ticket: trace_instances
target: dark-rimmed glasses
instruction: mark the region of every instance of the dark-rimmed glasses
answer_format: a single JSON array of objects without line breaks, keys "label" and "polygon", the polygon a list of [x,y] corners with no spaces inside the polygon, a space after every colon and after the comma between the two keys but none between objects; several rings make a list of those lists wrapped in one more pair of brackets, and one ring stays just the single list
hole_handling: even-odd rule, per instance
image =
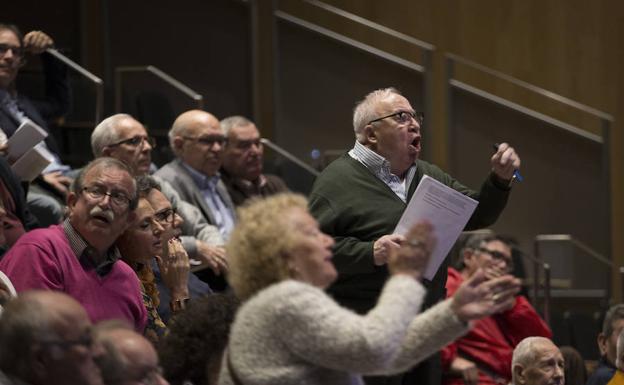
[{"label": "dark-rimmed glasses", "polygon": [[227,142],[227,138],[222,135],[210,135],[208,136],[193,137],[189,136],[182,136],[183,139],[196,142],[203,145],[210,147],[216,143],[220,145],[220,146],[224,146]]},{"label": "dark-rimmed glasses", "polygon": [[484,247],[479,247],[476,251],[490,255],[493,260],[500,261],[504,261],[506,264],[509,271],[513,270],[513,261],[510,257],[503,253],[495,250],[491,250]]},{"label": "dark-rimmed glasses", "polygon": [[370,121],[367,123],[369,124],[386,119],[392,117],[396,122],[400,124],[404,124],[409,123],[413,118],[421,127],[424,121],[424,112],[407,111],[403,111],[399,111]]},{"label": "dark-rimmed glasses", "polygon": [[156,141],[154,137],[144,136],[134,136],[134,137],[127,139],[108,145],[106,146],[109,147],[114,147],[126,144],[133,147],[137,147],[141,145],[145,142],[149,144],[153,149],[156,145]]},{"label": "dark-rimmed glasses", "polygon": [[87,186],[82,188],[82,191],[86,193],[89,197],[95,200],[99,200],[104,199],[105,196],[109,196],[112,203],[117,207],[121,209],[128,209],[131,200],[125,193],[118,191],[107,191],[106,187],[98,185],[94,185],[92,186]]},{"label": "dark-rimmed glasses", "polygon": [[22,59],[21,58],[24,56],[25,52],[24,48],[22,47],[6,44],[0,44],[0,57],[3,57],[10,49],[12,52],[14,57]]},{"label": "dark-rimmed glasses", "polygon": [[161,224],[166,223],[171,224],[175,221],[174,220],[176,213],[175,209],[171,208],[170,208],[163,210],[154,214],[154,218]]}]

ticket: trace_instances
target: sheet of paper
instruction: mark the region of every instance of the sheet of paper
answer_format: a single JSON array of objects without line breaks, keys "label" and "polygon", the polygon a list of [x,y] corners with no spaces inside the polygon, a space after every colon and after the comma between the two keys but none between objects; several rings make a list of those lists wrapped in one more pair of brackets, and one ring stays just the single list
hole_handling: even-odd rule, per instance
[{"label": "sheet of paper", "polygon": [[11,168],[17,177],[22,181],[26,181],[31,182],[51,163],[53,159],[50,153],[42,146],[36,146],[29,150],[12,165]]},{"label": "sheet of paper", "polygon": [[403,235],[415,224],[423,220],[429,221],[433,225],[434,234],[437,239],[436,247],[432,253],[428,266],[423,276],[428,279],[432,279],[462,231],[478,204],[476,200],[466,196],[430,177],[425,175],[420,182],[400,220],[394,232]]},{"label": "sheet of paper", "polygon": [[15,133],[9,138],[7,143],[8,147],[8,151],[7,155],[9,163],[12,163],[16,161],[28,151],[33,148],[44,139],[46,138],[48,134],[45,130],[29,120],[27,120],[19,126]]}]

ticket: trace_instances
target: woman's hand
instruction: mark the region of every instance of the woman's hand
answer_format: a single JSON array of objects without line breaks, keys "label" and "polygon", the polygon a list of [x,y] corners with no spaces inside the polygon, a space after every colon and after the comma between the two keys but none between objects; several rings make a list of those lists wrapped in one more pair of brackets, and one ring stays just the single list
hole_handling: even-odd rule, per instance
[{"label": "woman's hand", "polygon": [[170,291],[172,301],[179,299],[185,299],[189,297],[188,284],[188,277],[190,270],[189,258],[179,239],[173,238],[167,242],[165,249],[164,247],[165,252],[162,258],[157,256],[156,258],[161,274],[162,279],[164,283]]},{"label": "woman's hand", "polygon": [[388,267],[391,274],[407,274],[412,276],[417,279],[420,279],[428,263],[432,251],[435,246],[436,240],[433,234],[433,226],[428,222],[419,222],[411,228],[405,236],[405,240],[398,249],[391,250],[388,262]]},{"label": "woman's hand", "polygon": [[521,287],[520,280],[510,275],[505,275],[500,277],[487,280],[485,273],[480,269],[461,285],[453,296],[451,306],[458,318],[464,322],[481,318],[510,309],[515,304],[515,296],[519,291]]}]

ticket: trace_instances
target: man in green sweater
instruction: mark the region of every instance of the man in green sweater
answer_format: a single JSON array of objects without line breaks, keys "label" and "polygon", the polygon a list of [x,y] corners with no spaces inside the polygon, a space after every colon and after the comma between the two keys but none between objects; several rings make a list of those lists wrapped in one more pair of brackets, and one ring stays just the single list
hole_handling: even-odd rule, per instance
[{"label": "man in green sweater", "polygon": [[[398,247],[404,239],[401,235],[392,234],[412,194],[425,174],[478,201],[479,205],[466,226],[467,230],[489,226],[494,223],[506,205],[514,173],[520,166],[520,159],[512,147],[503,142],[491,159],[491,171],[479,191],[473,191],[460,183],[434,165],[418,159],[421,148],[421,128],[423,116],[413,110],[408,100],[392,87],[371,92],[355,108],[353,119],[356,141],[353,149],[330,164],[317,179],[310,195],[310,211],[320,223],[322,231],[335,238],[334,261],[340,277],[329,291],[339,303],[363,314],[373,307],[388,276],[386,264],[390,249]],[[443,262],[433,280],[423,282],[428,289],[426,307],[444,298],[447,264]],[[420,384],[439,385],[441,372],[437,356],[420,367],[414,378]],[[402,383],[400,378],[367,380],[367,383]]]}]

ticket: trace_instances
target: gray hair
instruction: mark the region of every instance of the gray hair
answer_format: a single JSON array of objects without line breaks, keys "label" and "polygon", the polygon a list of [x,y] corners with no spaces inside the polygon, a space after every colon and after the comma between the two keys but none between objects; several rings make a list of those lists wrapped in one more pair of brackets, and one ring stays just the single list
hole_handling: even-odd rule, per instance
[{"label": "gray hair", "polygon": [[95,168],[112,168],[124,171],[126,171],[132,179],[132,183],[134,188],[133,196],[130,197],[129,210],[133,211],[138,205],[138,200],[139,200],[136,181],[133,176],[132,172],[128,166],[122,162],[114,158],[106,157],[100,157],[90,162],[84,167],[80,171],[78,175],[71,185],[71,191],[77,195],[81,193],[83,187],[84,179],[88,172]]},{"label": "gray hair", "polygon": [[91,135],[91,143],[92,151],[95,157],[100,157],[104,148],[116,142],[121,138],[116,127],[121,121],[128,119],[136,120],[131,115],[120,113],[111,116],[105,119],[96,126]]},{"label": "gray hair", "polygon": [[602,334],[608,338],[614,332],[613,325],[617,320],[624,319],[624,304],[616,304],[608,309],[605,316],[602,327]]},{"label": "gray hair", "polygon": [[357,102],[353,115],[353,124],[356,140],[362,144],[365,140],[364,127],[372,120],[378,118],[376,110],[376,106],[383,100],[392,95],[402,95],[395,87],[390,87],[388,88],[380,89],[373,91],[366,95],[362,101]]},{"label": "gray hair", "polygon": [[552,344],[551,340],[547,338],[538,336],[532,336],[524,339],[516,346],[513,352],[511,367],[512,369],[512,383],[516,385],[516,375],[513,369],[517,364],[525,367],[537,360],[538,351],[535,346],[546,343]]},{"label": "gray hair", "polygon": [[623,330],[618,337],[616,348],[617,353],[616,356],[616,360],[615,365],[618,370],[622,371],[624,367],[624,361],[623,363],[621,359],[623,352],[624,354],[624,332]]},{"label": "gray hair", "polygon": [[247,118],[242,116],[237,115],[235,116],[231,116],[224,119],[220,121],[221,128],[223,132],[226,137],[228,136],[231,129],[237,127],[250,125],[255,124]]}]

